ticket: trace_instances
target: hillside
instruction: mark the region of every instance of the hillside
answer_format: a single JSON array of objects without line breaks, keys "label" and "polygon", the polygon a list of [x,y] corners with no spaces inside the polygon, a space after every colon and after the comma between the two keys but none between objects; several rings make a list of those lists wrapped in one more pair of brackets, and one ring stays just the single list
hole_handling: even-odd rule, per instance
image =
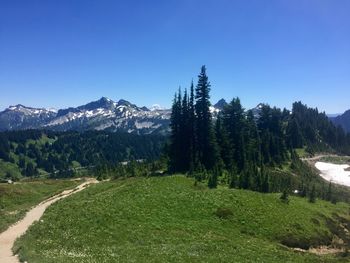
[{"label": "hillside", "polygon": [[17,180],[23,177],[43,176],[50,177],[71,177],[77,174],[82,175],[88,169],[90,170],[102,164],[115,163],[126,161],[142,159],[146,159],[150,160],[159,158],[166,137],[154,135],[139,135],[120,132],[111,133],[100,131],[89,131],[81,133],[72,131],[68,132],[59,132],[35,130],[27,130],[25,131],[16,131],[0,132],[0,180],[6,178]]},{"label": "hillside", "polygon": [[334,117],[331,117],[330,120],[336,125],[338,125],[342,127],[346,132],[350,133],[350,110],[347,110],[342,114],[338,116]]},{"label": "hillside", "polygon": [[349,228],[349,206],[343,203],[333,204],[321,201],[312,204],[301,198],[291,196],[289,205],[279,201],[279,194],[264,194],[243,190],[232,190],[222,187],[211,191],[200,184],[194,185],[194,180],[181,176],[157,178],[134,178],[101,183],[73,196],[61,201],[49,208],[42,221],[34,225],[25,236],[19,239],[13,251],[19,252],[20,258],[32,262],[181,262],[342,262],[349,260],[340,255],[317,255],[305,252],[297,252],[287,246],[306,249],[315,246],[332,244],[337,247],[341,247],[334,237],[342,238],[348,247],[348,237],[345,233],[345,228]]}]

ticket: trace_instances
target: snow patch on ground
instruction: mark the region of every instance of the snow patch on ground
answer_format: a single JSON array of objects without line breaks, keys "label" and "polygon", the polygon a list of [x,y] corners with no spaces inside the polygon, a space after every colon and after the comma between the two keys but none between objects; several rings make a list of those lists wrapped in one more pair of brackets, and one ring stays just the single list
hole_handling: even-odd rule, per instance
[{"label": "snow patch on ground", "polygon": [[350,166],[347,164],[337,164],[322,162],[315,162],[315,167],[321,172],[320,176],[326,180],[334,183],[343,185],[348,186],[350,187],[350,171],[346,171]]}]

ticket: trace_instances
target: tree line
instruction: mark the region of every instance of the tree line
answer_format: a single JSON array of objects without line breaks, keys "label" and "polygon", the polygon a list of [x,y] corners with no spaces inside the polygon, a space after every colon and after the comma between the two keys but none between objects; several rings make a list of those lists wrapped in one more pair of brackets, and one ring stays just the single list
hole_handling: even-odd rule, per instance
[{"label": "tree line", "polygon": [[153,160],[158,159],[161,154],[165,138],[159,135],[138,135],[119,132],[110,132],[96,131],[78,132],[74,131],[64,132],[60,132],[37,130],[27,130],[23,131],[9,131],[0,133],[0,159],[17,166],[23,176],[30,177],[39,175],[39,170],[48,173],[53,177],[71,177],[76,167],[93,167],[101,165],[114,165],[119,162],[143,159],[146,160]]},{"label": "tree line", "polygon": [[[346,154],[350,154],[350,136],[340,128],[333,125],[324,113],[319,113],[317,109],[311,109],[299,102],[294,103],[291,111],[270,106],[266,104],[260,104],[256,110],[245,110],[242,106],[239,98],[234,98],[219,112],[214,121],[210,99],[210,90],[211,86],[206,71],[206,67],[202,66],[196,87],[192,81],[189,91],[179,89],[175,94],[172,106],[170,143],[168,151],[169,159],[169,172],[174,173],[187,173],[199,180],[206,179],[209,187],[214,187],[222,180],[231,187],[235,187],[263,192],[280,191],[294,187],[299,187],[302,183],[306,183],[311,192],[312,184],[321,185],[315,177],[310,181],[298,178],[297,182],[290,178],[274,176],[272,168],[281,168],[292,162],[292,167],[297,161],[297,156],[294,149],[303,148],[311,154],[318,151],[334,151]],[[308,168],[302,167],[303,171]]]}]

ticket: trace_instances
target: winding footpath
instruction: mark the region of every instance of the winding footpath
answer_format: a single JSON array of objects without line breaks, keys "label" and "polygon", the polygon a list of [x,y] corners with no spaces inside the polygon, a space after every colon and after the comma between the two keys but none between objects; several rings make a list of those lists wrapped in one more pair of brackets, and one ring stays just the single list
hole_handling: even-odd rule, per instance
[{"label": "winding footpath", "polygon": [[42,202],[28,212],[23,219],[19,221],[10,227],[4,232],[0,233],[0,263],[18,263],[20,262],[17,255],[13,255],[12,248],[16,239],[23,235],[26,231],[34,222],[39,220],[45,211],[47,207],[59,200],[69,196],[82,190],[90,184],[97,183],[98,181],[94,179],[89,179],[73,189],[64,191],[62,193],[52,197]]}]

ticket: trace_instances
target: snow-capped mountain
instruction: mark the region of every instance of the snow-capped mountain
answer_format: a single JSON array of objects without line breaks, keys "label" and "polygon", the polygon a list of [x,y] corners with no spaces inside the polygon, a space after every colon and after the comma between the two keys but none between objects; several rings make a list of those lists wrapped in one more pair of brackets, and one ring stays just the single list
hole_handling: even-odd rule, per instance
[{"label": "snow-capped mountain", "polygon": [[112,131],[121,130],[131,133],[137,133],[144,134],[156,132],[166,132],[169,125],[171,111],[162,108],[158,105],[151,110],[146,107],[139,107],[125,100],[120,100],[117,102],[107,98],[103,97],[100,99],[75,108],[60,109],[59,111],[48,109],[27,107],[22,105],[11,106],[0,113],[0,130],[37,129],[49,129],[61,131],[70,130],[108,130]]},{"label": "snow-capped mountain", "polygon": [[15,106],[11,106],[0,113],[0,130],[9,130],[24,129],[28,129],[40,127],[41,124],[45,123],[53,118],[57,115],[57,111],[52,109],[36,108],[27,107],[20,104]]},{"label": "snow-capped mountain", "polygon": [[[75,130],[79,131],[92,130],[125,131],[131,133],[145,134],[156,133],[167,133],[169,129],[171,110],[163,108],[156,104],[149,108],[145,107],[140,107],[125,100],[114,101],[105,97],[100,99],[78,107],[72,107],[58,110],[39,108],[32,108],[21,105],[11,106],[0,113],[0,131],[9,130],[32,129],[49,129],[58,131]],[[226,102],[220,101],[210,108],[214,118]]]},{"label": "snow-capped mountain", "polygon": [[254,117],[256,120],[260,118],[261,112],[262,109],[264,105],[263,103],[259,103],[255,108],[251,109]]}]

